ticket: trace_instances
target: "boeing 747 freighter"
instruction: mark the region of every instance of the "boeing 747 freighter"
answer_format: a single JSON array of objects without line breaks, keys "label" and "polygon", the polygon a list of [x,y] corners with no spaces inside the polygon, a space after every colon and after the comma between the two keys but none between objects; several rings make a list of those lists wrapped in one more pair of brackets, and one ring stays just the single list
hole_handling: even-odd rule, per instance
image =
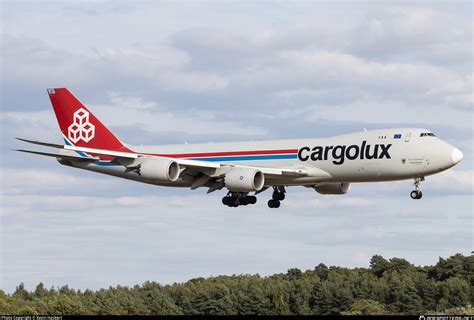
[{"label": "boeing 747 freighter", "polygon": [[154,146],[133,146],[123,143],[76,98],[65,88],[47,89],[65,144],[58,144],[24,139],[20,140],[38,145],[57,148],[58,152],[45,152],[26,150],[21,151],[55,158],[64,165],[151,184],[169,187],[184,187],[194,189],[205,187],[208,193],[225,188],[229,191],[222,199],[223,204],[232,207],[256,203],[258,194],[269,188],[273,189],[272,197],[268,202],[269,208],[278,208],[284,199],[287,187],[300,186],[312,188],[320,194],[346,194],[349,190],[351,183],[389,181],[413,179],[415,188],[409,195],[414,199],[422,199],[420,184],[426,177],[451,168],[464,158],[460,150],[435,136],[430,130],[418,128],[405,128],[385,129],[352,133],[327,138],[290,140],[256,141],[203,144],[164,145]]}]

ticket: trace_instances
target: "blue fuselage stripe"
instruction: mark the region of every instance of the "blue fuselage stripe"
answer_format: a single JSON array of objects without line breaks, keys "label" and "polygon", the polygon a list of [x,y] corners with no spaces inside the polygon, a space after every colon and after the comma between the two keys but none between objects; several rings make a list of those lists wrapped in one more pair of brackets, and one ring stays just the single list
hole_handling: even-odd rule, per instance
[{"label": "blue fuselage stripe", "polygon": [[192,160],[209,161],[213,162],[236,161],[240,161],[263,160],[270,160],[291,159],[295,159],[297,158],[297,154],[284,154],[280,155],[261,155],[239,156],[217,157],[190,158],[188,158],[188,160]]},{"label": "blue fuselage stripe", "polygon": [[[273,154],[271,155],[254,155],[232,156],[210,157],[188,158],[186,159],[190,160],[194,160],[215,162],[236,161],[241,161],[264,160],[270,160],[293,159],[297,159],[297,154]],[[93,163],[100,166],[119,166],[119,164],[114,163],[110,161],[101,161],[100,160]],[[76,153],[83,157],[89,157],[84,152],[76,151]],[[71,145],[67,139],[64,139],[66,145]]]},{"label": "blue fuselage stripe", "polygon": [[[294,154],[284,154],[282,155],[262,155],[240,156],[214,157],[192,158],[188,158],[188,160],[194,160],[214,162],[237,161],[241,161],[264,160],[271,160],[292,159],[296,159],[298,155]],[[95,164],[102,166],[115,166],[120,165],[107,161],[96,161]]]}]

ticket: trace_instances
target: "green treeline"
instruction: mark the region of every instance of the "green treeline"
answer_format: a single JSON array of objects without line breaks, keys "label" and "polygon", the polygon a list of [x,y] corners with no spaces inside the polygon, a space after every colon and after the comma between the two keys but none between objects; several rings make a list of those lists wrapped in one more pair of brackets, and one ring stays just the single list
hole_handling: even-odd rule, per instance
[{"label": "green treeline", "polygon": [[13,294],[7,294],[0,290],[0,314],[169,314],[209,314],[213,315],[250,314],[272,315],[279,314],[415,314],[442,312],[454,314],[473,314],[474,290],[474,256],[465,256],[457,254],[447,259],[442,259],[434,266],[416,267],[404,259],[394,258],[388,260],[378,255],[372,257],[369,268],[355,268],[327,267],[323,263],[311,270],[303,272],[298,269],[289,269],[287,273],[263,277],[256,275],[240,275],[193,279],[181,284],[161,285],[155,282],[148,282],[131,288],[118,286],[96,291],[71,289],[67,286],[48,289],[40,282],[32,293],[27,291],[21,283]]}]

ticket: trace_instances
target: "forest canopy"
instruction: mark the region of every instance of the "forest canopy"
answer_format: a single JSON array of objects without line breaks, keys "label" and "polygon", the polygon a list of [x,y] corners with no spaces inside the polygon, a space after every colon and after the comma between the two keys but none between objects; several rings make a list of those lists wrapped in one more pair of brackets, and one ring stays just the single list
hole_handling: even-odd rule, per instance
[{"label": "forest canopy", "polygon": [[14,293],[8,295],[0,289],[0,314],[101,315],[181,315],[233,315],[237,314],[248,315],[252,314],[265,315],[291,315],[295,314],[308,315],[342,314],[348,315],[389,314],[426,314],[431,313],[472,314],[474,301],[474,257],[457,254],[446,259],[440,258],[435,266],[415,266],[405,259],[399,258],[386,259],[378,254],[371,258],[369,268],[346,268],[334,266],[328,267],[321,263],[313,269],[305,271],[293,268],[284,273],[263,277],[256,275],[239,275],[192,279],[184,283],[162,285],[156,282],[148,282],[132,287],[120,286],[97,290],[74,290],[67,286],[47,289],[43,283],[39,283],[33,291],[28,291],[23,284],[18,285]]}]

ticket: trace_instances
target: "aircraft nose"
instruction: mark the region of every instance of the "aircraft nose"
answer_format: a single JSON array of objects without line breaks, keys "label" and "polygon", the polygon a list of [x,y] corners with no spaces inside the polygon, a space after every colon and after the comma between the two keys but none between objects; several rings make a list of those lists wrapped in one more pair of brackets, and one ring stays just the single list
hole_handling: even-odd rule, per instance
[{"label": "aircraft nose", "polygon": [[452,152],[452,160],[454,164],[456,164],[460,162],[463,158],[463,154],[458,148],[454,148]]}]

